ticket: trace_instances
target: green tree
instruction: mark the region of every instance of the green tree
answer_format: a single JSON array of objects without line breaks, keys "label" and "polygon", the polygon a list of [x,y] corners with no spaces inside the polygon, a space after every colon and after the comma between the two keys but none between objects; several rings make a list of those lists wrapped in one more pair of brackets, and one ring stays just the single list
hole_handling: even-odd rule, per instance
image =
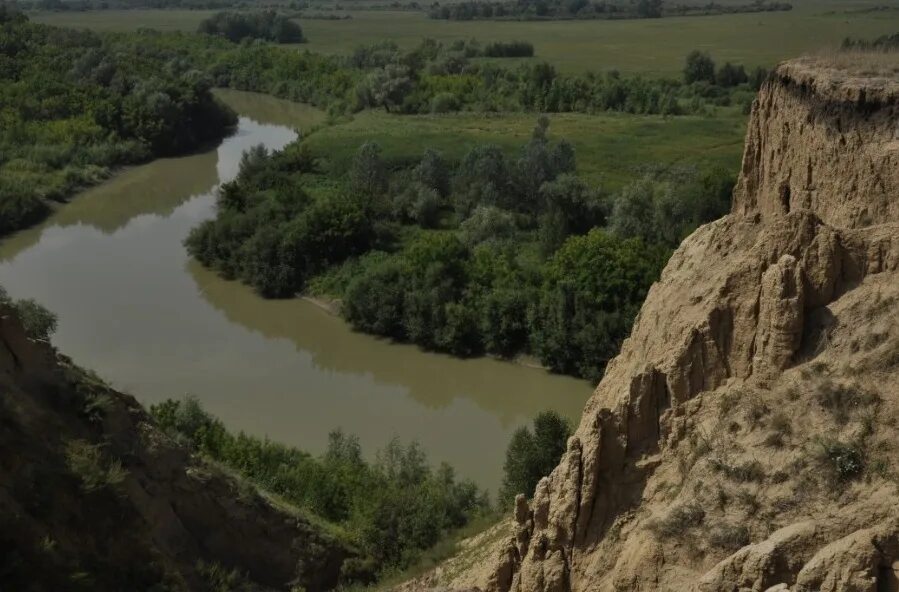
[{"label": "green tree", "polygon": [[352,162],[349,174],[349,182],[351,191],[367,198],[373,198],[382,194],[387,190],[388,178],[386,165],[381,157],[381,146],[375,142],[365,142],[358,150]]},{"label": "green tree", "polygon": [[683,72],[685,83],[690,84],[697,82],[704,81],[714,85],[715,81],[715,65],[708,53],[695,50],[688,54]]},{"label": "green tree", "polygon": [[522,493],[530,497],[540,479],[548,475],[556,466],[566,450],[568,438],[571,434],[571,425],[555,411],[543,411],[535,417],[532,424],[533,432],[526,425],[515,430],[507,448],[504,466],[504,476],[500,494],[500,501],[507,505],[517,494]]}]

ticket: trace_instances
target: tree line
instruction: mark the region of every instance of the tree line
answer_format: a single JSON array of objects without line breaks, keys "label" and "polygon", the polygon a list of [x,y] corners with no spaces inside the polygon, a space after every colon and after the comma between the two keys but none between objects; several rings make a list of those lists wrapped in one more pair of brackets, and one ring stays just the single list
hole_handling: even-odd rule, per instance
[{"label": "tree line", "polygon": [[512,1],[468,0],[463,2],[447,3],[434,2],[428,12],[431,19],[460,20],[535,20],[602,19],[606,20],[659,18],[674,16],[700,16],[777,11],[788,11],[793,8],[790,3],[761,0],[756,0],[742,4],[721,4],[713,2],[702,4],[672,3],[661,0],[638,0],[634,2],[617,2],[606,0],[518,0]]},{"label": "tree line", "polygon": [[555,371],[596,379],[627,334],[651,283],[657,278],[673,246],[698,225],[727,212],[733,177],[719,171],[701,173],[687,167],[649,175],[613,194],[588,185],[576,176],[576,156],[570,143],[549,139],[547,119],[540,117],[530,140],[513,155],[489,144],[476,146],[458,162],[448,162],[438,152],[428,149],[414,166],[387,162],[375,142],[361,145],[347,173],[328,180],[332,191],[306,190],[317,169],[316,160],[297,143],[272,154],[260,147],[245,154],[237,178],[219,189],[217,217],[194,228],[186,242],[190,254],[225,277],[242,279],[264,297],[290,297],[315,285],[328,285],[328,295],[342,299],[342,315],[355,329],[462,356],[489,354],[506,357],[530,352]]},{"label": "tree line", "polygon": [[281,43],[304,43],[305,39],[300,25],[288,17],[273,10],[264,10],[260,11],[240,12],[225,11],[217,13],[201,22],[198,28],[198,33],[221,36],[232,42],[239,42],[245,39],[258,39]]},{"label": "tree line", "polygon": [[489,43],[458,41],[446,44],[428,39],[406,52],[390,41],[359,47],[348,57],[289,51],[264,43],[233,44],[217,36],[197,36],[141,31],[135,34],[114,35],[116,42],[130,46],[129,51],[143,51],[180,68],[187,64],[206,73],[216,86],[267,93],[289,100],[312,103],[337,116],[369,108],[384,109],[397,114],[440,113],[459,110],[485,112],[514,111],[590,113],[608,111],[661,115],[704,114],[714,106],[740,103],[747,109],[752,97],[754,77],[733,87],[704,82],[688,83],[683,80],[623,75],[616,71],[563,74],[547,63],[521,63],[511,67],[492,61],[477,60],[488,54],[518,55],[530,52],[529,42]]},{"label": "tree line", "polygon": [[107,36],[31,24],[24,16],[5,5],[0,5],[0,190],[0,235],[39,221],[50,211],[50,202],[66,200],[74,191],[105,179],[115,167],[186,152],[222,138],[236,122],[236,114],[212,97],[210,77],[187,65],[176,70],[163,60]]}]

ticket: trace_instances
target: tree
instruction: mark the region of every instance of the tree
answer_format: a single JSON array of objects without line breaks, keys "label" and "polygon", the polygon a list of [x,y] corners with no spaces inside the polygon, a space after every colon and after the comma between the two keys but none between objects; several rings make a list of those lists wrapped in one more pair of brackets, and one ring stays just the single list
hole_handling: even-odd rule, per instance
[{"label": "tree", "polygon": [[742,65],[733,65],[727,61],[718,71],[716,77],[716,82],[719,86],[728,87],[733,87],[748,81],[748,77]]},{"label": "tree", "polygon": [[625,187],[614,200],[613,207],[609,222],[609,228],[617,235],[623,238],[639,237],[650,242],[656,239],[656,227],[654,223],[655,199],[655,184],[651,178],[644,178]]},{"label": "tree", "polygon": [[406,96],[412,90],[412,82],[407,67],[395,64],[389,64],[372,72],[368,77],[366,82],[370,100],[372,106],[381,106],[388,112],[401,106]]},{"label": "tree", "polygon": [[688,54],[683,72],[685,83],[690,84],[696,82],[705,81],[711,84],[715,84],[715,65],[708,53],[695,50]]},{"label": "tree", "polygon": [[365,142],[358,150],[352,162],[349,174],[350,189],[354,192],[368,198],[373,198],[383,194],[387,188],[388,181],[386,165],[381,157],[381,146],[375,142]]},{"label": "tree", "polygon": [[504,477],[500,495],[501,502],[509,503],[519,492],[531,497],[537,484],[541,478],[548,475],[555,468],[566,449],[568,439],[571,434],[571,425],[555,411],[544,411],[537,415],[532,422],[533,432],[526,426],[520,427],[514,433],[506,452],[506,459],[504,465]]}]

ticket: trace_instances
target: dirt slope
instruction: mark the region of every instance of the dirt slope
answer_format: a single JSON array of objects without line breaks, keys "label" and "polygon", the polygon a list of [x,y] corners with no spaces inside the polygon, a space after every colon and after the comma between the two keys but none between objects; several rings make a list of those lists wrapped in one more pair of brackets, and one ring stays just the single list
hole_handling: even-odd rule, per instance
[{"label": "dirt slope", "polygon": [[621,591],[899,591],[899,319],[899,53],[871,58],[805,58],[780,65],[754,105],[732,214],[697,230],[681,245],[648,296],[631,335],[596,390],[559,466],[539,484],[530,503],[518,499],[512,536],[483,550],[486,564],[450,577],[423,579],[420,586],[471,586],[503,592]]},{"label": "dirt slope", "polygon": [[[298,585],[309,591],[334,588],[341,564],[352,552],[336,538],[191,455],[156,428],[151,419],[132,397],[114,391],[74,366],[45,343],[28,340],[11,309],[0,304],[0,589],[13,592],[63,590],[286,590]],[[243,577],[228,579],[232,569]]]}]

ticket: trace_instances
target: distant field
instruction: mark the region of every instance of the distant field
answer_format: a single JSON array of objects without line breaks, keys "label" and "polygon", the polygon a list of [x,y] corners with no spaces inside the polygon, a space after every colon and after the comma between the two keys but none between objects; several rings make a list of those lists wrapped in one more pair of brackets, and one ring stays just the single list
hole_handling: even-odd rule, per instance
[{"label": "distant field", "polygon": [[[617,21],[569,21],[537,22],[447,21],[428,19],[424,13],[403,11],[353,11],[351,20],[301,20],[310,42],[300,47],[325,53],[346,54],[358,45],[391,38],[403,47],[412,47],[425,37],[447,40],[475,38],[481,41],[521,39],[534,42],[538,59],[552,62],[562,71],[575,72],[616,68],[623,71],[671,75],[679,74],[685,54],[697,48],[709,51],[718,62],[730,61],[753,65],[770,66],[782,59],[819,48],[837,45],[845,36],[868,38],[899,31],[899,0],[793,0],[794,10],[789,12]],[[170,30],[192,31],[211,11],[155,10],[134,10],[79,13],[33,13],[33,20],[64,26],[84,27],[100,30],[131,30],[142,27]],[[888,10],[865,12],[865,7],[890,6]]]},{"label": "distant field", "polygon": [[[664,119],[658,116],[639,116],[615,113],[594,115],[570,114],[554,114],[550,116],[550,137],[555,140],[565,138],[576,148],[579,175],[612,190],[641,175],[639,165],[658,163],[666,165],[679,163],[706,166],[722,165],[735,173],[739,168],[746,118],[735,109],[721,110],[715,117],[679,117]],[[464,113],[428,116],[396,116],[377,111],[368,111],[356,115],[350,122],[322,129],[304,141],[314,153],[327,157],[326,166],[343,169],[360,144],[373,139],[383,147],[384,155],[392,159],[419,159],[425,147],[435,148],[451,159],[457,159],[476,144],[493,143],[509,150],[516,150],[529,138],[536,121],[535,114],[506,114],[491,116]]]}]

